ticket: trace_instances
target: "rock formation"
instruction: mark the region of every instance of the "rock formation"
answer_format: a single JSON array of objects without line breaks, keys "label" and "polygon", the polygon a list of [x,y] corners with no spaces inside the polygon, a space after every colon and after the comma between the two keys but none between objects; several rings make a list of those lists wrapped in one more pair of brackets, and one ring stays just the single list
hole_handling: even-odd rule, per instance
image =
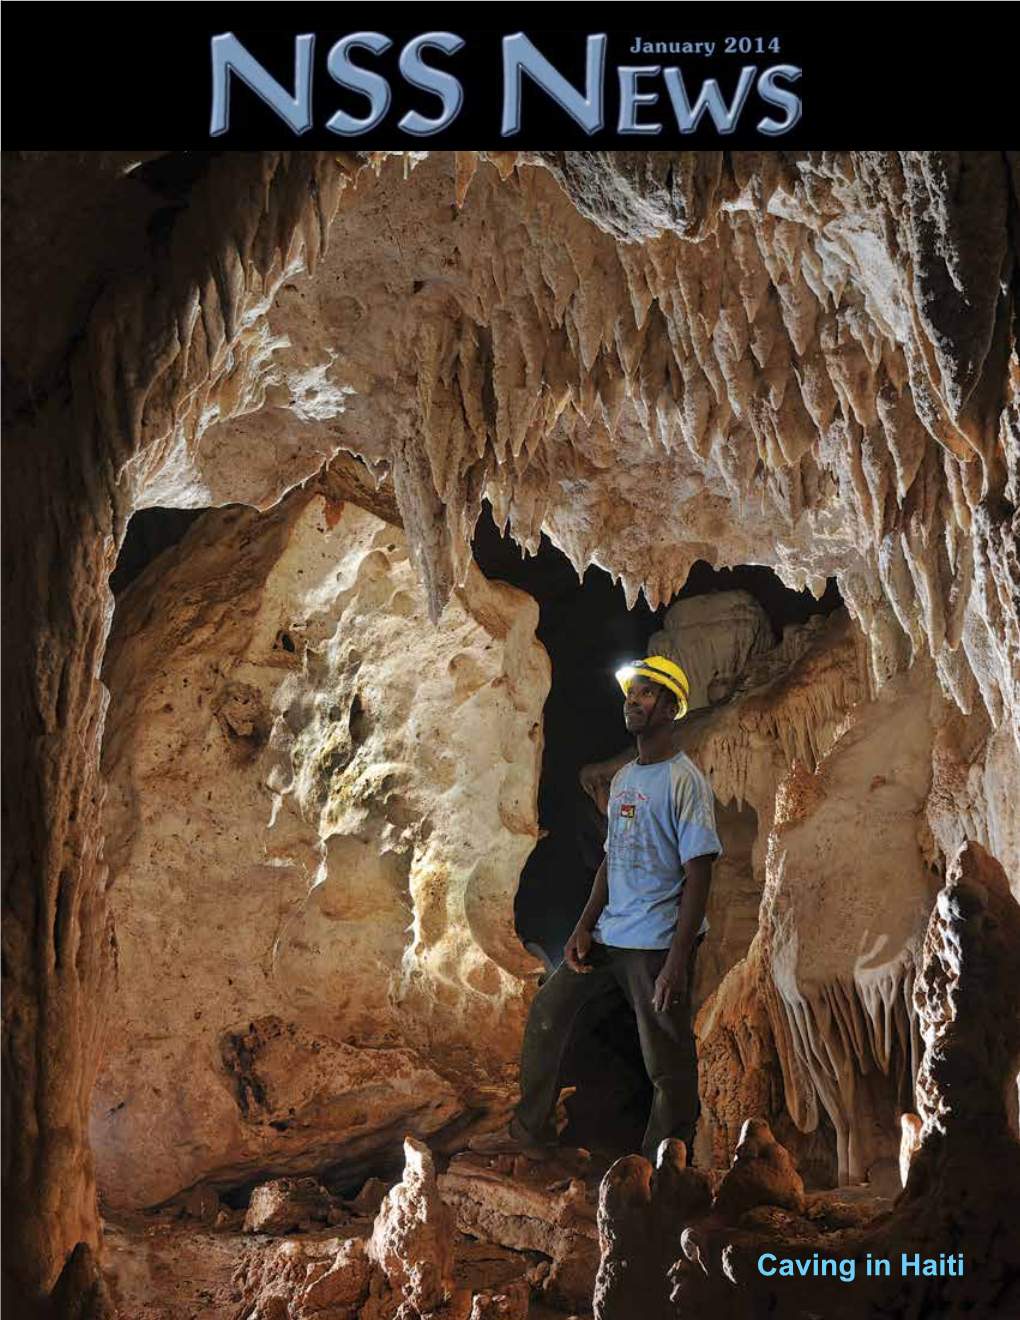
[{"label": "rock formation", "polygon": [[559,1160],[551,1167],[535,1167],[522,1159],[504,1169],[486,1167],[486,1161],[470,1154],[456,1158],[438,1181],[441,1196],[452,1208],[459,1230],[483,1240],[516,1249],[541,1252],[550,1262],[541,1279],[542,1296],[560,1309],[582,1312],[589,1309],[598,1261],[595,1207],[585,1185],[583,1160]]},{"label": "rock formation", "polygon": [[669,1272],[678,1255],[682,1227],[707,1213],[712,1201],[712,1182],[704,1171],[686,1168],[686,1153],[682,1142],[663,1142],[655,1170],[642,1156],[629,1156],[618,1161],[608,1172],[600,1188],[598,1219],[601,1257],[594,1294],[595,1314],[602,1320],[636,1314],[658,1320],[672,1316]]},{"label": "rock formation", "polygon": [[501,1291],[476,1293],[457,1286],[454,1275],[454,1216],[440,1196],[431,1155],[426,1145],[410,1137],[404,1145],[405,1165],[403,1179],[390,1190],[379,1209],[369,1237],[281,1243],[273,1252],[252,1252],[235,1277],[242,1302],[237,1314],[245,1320],[255,1316],[281,1320],[398,1320],[525,1320],[530,1290],[522,1278]]},{"label": "rock formation", "polygon": [[930,680],[920,666],[890,682],[874,703],[861,702],[847,714],[841,737],[813,774],[798,760],[779,785],[773,826],[770,832],[759,928],[745,962],[733,970],[699,1020],[703,1097],[710,1118],[700,1134],[701,1149],[728,1159],[750,1100],[774,1122],[785,1108],[800,1133],[816,1132],[823,1112],[834,1130],[839,1181],[860,1182],[884,1160],[892,1167],[898,1157],[901,1113],[913,1108],[913,1082],[920,1060],[920,1037],[910,1003],[921,942],[933,895],[928,834],[920,827],[930,782]]},{"label": "rock formation", "polygon": [[381,1270],[391,1290],[414,1310],[425,1314],[439,1309],[452,1293],[453,1249],[453,1217],[440,1197],[430,1151],[421,1143],[409,1138],[405,1143],[405,1167],[403,1181],[395,1186],[384,1199],[366,1247],[367,1258]]},{"label": "rock formation", "polygon": [[681,662],[689,683],[688,706],[691,711],[718,704],[730,696],[747,669],[749,660],[773,649],[774,641],[768,616],[758,601],[746,591],[715,592],[678,601],[667,610],[662,631],[651,636],[648,642],[648,653],[665,655]]},{"label": "rock formation", "polygon": [[[1020,914],[1000,866],[975,843],[956,856],[926,929],[914,998],[925,1048],[917,1086],[922,1112],[904,1192],[893,1208],[888,1201],[849,1200],[828,1192],[806,1197],[789,1156],[762,1120],[747,1121],[730,1168],[710,1203],[690,1201],[671,1215],[657,1201],[662,1173],[637,1156],[618,1162],[604,1180],[600,1207],[601,1263],[595,1297],[596,1320],[639,1314],[668,1317],[702,1312],[731,1317],[762,1313],[818,1314],[832,1320],[861,1316],[1010,1315],[1020,1303],[1020,1258],[1013,1230],[1020,1207],[1020,1155],[1015,1126],[1015,1078],[1020,1059],[1020,994],[1014,973]],[[890,1261],[888,1274],[869,1266],[869,1262]],[[670,1224],[669,1247],[661,1247],[664,1225]],[[975,1194],[975,1168],[986,1186]],[[943,1263],[949,1258],[963,1266],[949,1271]],[[903,1264],[918,1258],[916,1273]]]},{"label": "rock formation", "polygon": [[[1020,376],[1016,346],[1017,160],[1003,152],[471,152],[400,157],[304,153],[12,153],[5,174],[5,594],[8,634],[4,735],[4,1286],[24,1310],[98,1294],[93,1265],[103,1255],[87,1114],[108,1040],[116,1063],[115,966],[138,956],[115,933],[108,867],[128,836],[108,841],[100,756],[118,761],[101,673],[113,609],[107,581],[130,517],[138,508],[249,504],[280,533],[296,504],[273,506],[343,449],[361,458],[350,486],[395,508],[428,616],[443,631],[494,627],[471,616],[471,533],[484,499],[526,550],[545,532],[579,569],[595,562],[657,605],[682,587],[692,562],[770,564],[788,585],[820,591],[835,576],[863,645],[864,665],[846,674],[847,699],[799,719],[775,720],[783,701],[731,703],[717,729],[717,795],[752,802],[741,773],[767,760],[779,818],[757,811],[759,849],[771,838],[761,932],[745,966],[773,1031],[758,1051],[764,1087],[774,1048],[792,1120],[830,1113],[846,1177],[899,1148],[897,1104],[865,1102],[876,1123],[857,1154],[845,1077],[902,1077],[914,1072],[909,969],[936,878],[963,844],[985,847],[1020,885],[1015,797],[1020,773]],[[266,1094],[266,1124],[309,1113],[323,1077],[355,1079],[351,1051],[411,1049],[400,1023],[419,1026],[402,1081],[461,1113],[476,1052],[481,1073],[508,1057],[524,998],[505,902],[516,877],[484,878],[493,839],[508,842],[507,867],[530,846],[527,782],[507,792],[507,817],[465,851],[464,819],[445,807],[406,882],[415,919],[409,958],[374,982],[386,1038],[339,1040],[338,1051],[310,1065],[330,976],[297,947],[330,923],[326,833],[351,839],[366,822],[363,803],[320,798],[309,749],[344,760],[363,726],[350,685],[332,746],[324,673],[298,692],[296,627],[320,606],[276,620],[232,599],[238,530],[253,513],[214,513],[222,554],[181,616],[202,627],[207,604],[228,632],[254,628],[229,682],[205,674],[205,738],[227,786],[244,787],[248,829],[219,842],[200,802],[138,805],[152,832],[243,853],[265,826],[270,798],[293,847],[245,861],[259,905],[292,883],[275,990],[258,985],[258,1012],[221,997],[219,1035],[240,1080],[217,1104],[258,1106],[265,1063],[294,1090]],[[840,815],[838,775],[853,779],[898,720],[896,695],[928,714],[908,731],[918,760],[867,789],[882,846],[903,864],[870,878],[873,903],[907,875],[891,941],[880,949],[845,873],[813,872],[811,839],[873,833],[871,813]],[[235,1113],[229,1155],[190,1151],[159,1187],[266,1162]],[[933,1141],[977,1159],[958,1128],[935,1138],[927,1094],[949,1095],[922,1067],[910,1108],[924,1123],[911,1180]],[[838,937],[831,960],[792,934],[811,917],[804,886],[814,883]],[[376,855],[374,896],[386,893],[391,953],[401,912],[398,873]],[[365,600],[385,611],[392,552],[372,546]],[[370,842],[395,844],[426,812],[371,816]],[[484,1003],[491,1027],[460,1040],[451,1014]],[[174,712],[146,707],[165,754],[174,747]],[[966,915],[943,913],[947,940],[970,948]],[[536,723],[539,682],[526,712],[499,696],[510,723]],[[456,884],[436,886],[433,871],[449,846]],[[118,1094],[98,1117],[113,1150]],[[817,698],[793,681],[786,699],[806,712]],[[207,913],[179,906],[177,929],[200,927]],[[985,1043],[974,1057],[988,1071],[1007,1062]],[[169,885],[138,926],[182,897]],[[145,687],[153,698],[162,656],[151,652]],[[264,1139],[272,1150],[296,1143],[290,1126]],[[332,850],[337,873],[351,870],[348,841]],[[175,1037],[179,1005],[155,1002]],[[269,791],[258,785],[261,761],[276,768]],[[439,699],[455,700],[458,678],[447,674]],[[207,1047],[202,1068],[233,1068]],[[768,758],[742,755],[764,733]],[[960,990],[962,1033],[975,1003]],[[984,1258],[1004,1257],[989,1227]],[[110,818],[129,818],[117,788]],[[849,706],[872,703],[845,726]]]},{"label": "rock formation", "polygon": [[244,1220],[244,1231],[250,1233],[284,1234],[295,1230],[307,1221],[328,1221],[332,1207],[330,1195],[314,1178],[289,1179],[283,1178],[264,1183],[254,1189]]},{"label": "rock formation", "polygon": [[486,1096],[493,1105],[515,1053],[530,962],[512,933],[516,880],[538,833],[535,803],[549,665],[533,634],[538,611],[528,597],[473,571],[436,628],[429,624],[400,529],[308,487],[265,516],[235,509],[210,514],[131,587],[119,603],[104,677],[112,696],[105,743],[109,790],[104,818],[119,952],[113,1023],[93,1099],[91,1132],[100,1184],[108,1206],[153,1206],[202,1178],[229,1187],[261,1173],[332,1171],[351,1183],[398,1152],[405,1132],[434,1135]]}]

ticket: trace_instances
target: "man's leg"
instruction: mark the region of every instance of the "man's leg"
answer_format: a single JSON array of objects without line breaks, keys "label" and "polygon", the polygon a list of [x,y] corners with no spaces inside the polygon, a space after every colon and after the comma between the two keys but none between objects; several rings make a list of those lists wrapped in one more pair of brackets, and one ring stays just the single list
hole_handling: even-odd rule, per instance
[{"label": "man's leg", "polygon": [[593,942],[586,961],[593,970],[581,974],[573,972],[564,962],[536,994],[529,1011],[523,1045],[520,1075],[521,1100],[515,1111],[510,1134],[533,1145],[541,1145],[548,1141],[548,1129],[559,1093],[560,1068],[576,1018],[585,1005],[594,999],[617,991],[617,981],[603,945]]},{"label": "man's leg", "polygon": [[663,1013],[655,1012],[652,1004],[655,982],[667,956],[667,950],[655,951],[612,948],[609,953],[614,972],[635,1013],[645,1067],[654,1088],[653,1104],[642,1145],[642,1153],[654,1164],[658,1146],[664,1138],[673,1137],[683,1140],[690,1153],[699,1112],[697,1080],[697,1057],[691,1018],[691,996],[697,947],[696,941],[689,960],[686,994]]}]

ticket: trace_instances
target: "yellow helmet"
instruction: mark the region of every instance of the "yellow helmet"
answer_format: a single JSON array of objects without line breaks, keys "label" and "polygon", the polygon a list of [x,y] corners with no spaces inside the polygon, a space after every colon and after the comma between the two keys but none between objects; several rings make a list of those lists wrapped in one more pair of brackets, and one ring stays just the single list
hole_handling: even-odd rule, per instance
[{"label": "yellow helmet", "polygon": [[638,676],[645,677],[664,686],[676,695],[678,704],[676,720],[683,718],[687,714],[688,704],[689,684],[685,673],[677,663],[663,656],[651,656],[624,666],[616,672],[616,678],[626,696],[633,679]]}]

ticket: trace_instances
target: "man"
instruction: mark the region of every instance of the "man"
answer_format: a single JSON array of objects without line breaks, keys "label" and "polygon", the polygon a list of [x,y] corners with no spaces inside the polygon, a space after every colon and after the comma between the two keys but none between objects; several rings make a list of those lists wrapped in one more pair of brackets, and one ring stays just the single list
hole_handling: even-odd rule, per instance
[{"label": "man", "polygon": [[681,668],[665,657],[651,656],[617,673],[623,692],[626,730],[636,736],[638,757],[615,773],[609,791],[607,853],[597,872],[587,904],[565,948],[565,961],[540,989],[531,1005],[525,1032],[520,1076],[521,1098],[508,1131],[476,1138],[470,1148],[481,1153],[515,1153],[542,1160],[550,1151],[550,1125],[559,1090],[560,1067],[576,1017],[587,1002],[602,995],[622,992],[635,1013],[644,1064],[654,1089],[653,1105],[642,1145],[643,1153],[654,1163],[659,1143],[667,1137],[680,1137],[690,1150],[698,1114],[697,1065],[690,1004],[696,946],[703,937],[712,861],[723,851],[715,827],[713,794],[707,780],[683,752],[674,753],[671,727],[687,713],[688,684]]}]

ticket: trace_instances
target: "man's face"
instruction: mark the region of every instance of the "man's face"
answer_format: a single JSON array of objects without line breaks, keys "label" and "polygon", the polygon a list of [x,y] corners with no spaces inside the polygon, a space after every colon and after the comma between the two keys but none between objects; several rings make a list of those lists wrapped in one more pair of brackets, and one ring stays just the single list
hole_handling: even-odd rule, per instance
[{"label": "man's face", "polygon": [[672,723],[675,711],[664,686],[638,674],[631,682],[624,700],[624,719],[627,730],[633,734],[648,734]]}]

